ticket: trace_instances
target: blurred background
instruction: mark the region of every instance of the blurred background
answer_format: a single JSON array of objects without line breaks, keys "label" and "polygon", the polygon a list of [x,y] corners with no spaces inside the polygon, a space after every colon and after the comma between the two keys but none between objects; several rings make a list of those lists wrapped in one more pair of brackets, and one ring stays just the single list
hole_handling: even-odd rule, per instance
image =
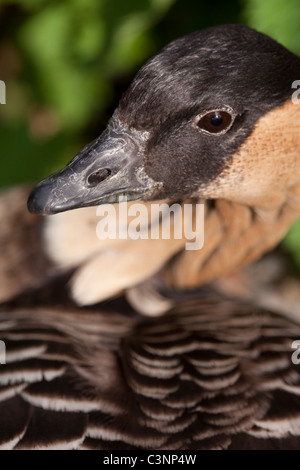
[{"label": "blurred background", "polygon": [[[211,2],[202,0],[2,0],[0,4],[0,80],[4,80],[7,86],[5,105],[0,105],[0,188],[26,183],[32,183],[58,169],[71,159],[79,149],[102,131],[118,100],[143,62],[172,40],[195,30],[223,23],[243,23],[268,34],[296,53],[300,54],[300,15],[299,0],[215,0]],[[292,229],[280,247],[296,272],[300,273],[300,221]]]}]

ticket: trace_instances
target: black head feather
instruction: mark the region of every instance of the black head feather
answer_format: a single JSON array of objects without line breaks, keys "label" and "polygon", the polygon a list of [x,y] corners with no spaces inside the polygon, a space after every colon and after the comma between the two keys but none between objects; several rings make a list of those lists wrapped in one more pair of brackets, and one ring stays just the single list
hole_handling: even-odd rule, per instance
[{"label": "black head feather", "polygon": [[[269,111],[281,105],[292,96],[292,82],[300,77],[300,59],[271,38],[245,26],[235,24],[219,26],[196,32],[172,42],[142,67],[130,87],[121,100],[118,110],[119,118],[131,128],[150,131],[144,164],[147,174],[156,181],[164,181],[164,195],[188,196],[192,189],[215,178],[230,161],[231,157],[251,133],[258,119]],[[209,110],[217,109],[225,105],[231,107],[236,115],[235,121],[229,132],[220,136],[211,136],[196,132],[192,125],[197,115]]]},{"label": "black head feather", "polygon": [[[133,82],[122,98],[105,134],[77,155],[65,170],[42,182],[32,194],[29,204],[30,211],[41,213],[51,213],[89,205],[117,202],[119,194],[126,195],[131,199],[178,199],[192,196],[197,190],[214,181],[231,162],[232,157],[252,132],[257,121],[268,112],[280,106],[292,97],[292,83],[300,77],[300,58],[267,36],[242,25],[224,25],[193,33],[171,43],[141,68]],[[199,118],[209,112],[225,110],[232,121],[226,132],[210,135],[197,128]],[[104,171],[108,176],[99,180]],[[203,190],[201,197],[208,197]],[[88,184],[96,179],[96,184]]]}]

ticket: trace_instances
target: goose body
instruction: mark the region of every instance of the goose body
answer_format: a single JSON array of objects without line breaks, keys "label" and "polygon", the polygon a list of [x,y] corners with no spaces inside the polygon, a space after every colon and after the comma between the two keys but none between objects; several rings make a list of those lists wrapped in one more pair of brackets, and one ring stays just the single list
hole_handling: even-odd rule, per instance
[{"label": "goose body", "polygon": [[[27,188],[14,189],[0,198],[0,206],[5,222],[0,238],[5,245],[16,247],[12,267],[10,250],[3,254],[0,295],[0,337],[7,346],[7,364],[0,369],[0,444],[4,448],[168,449],[299,448],[300,379],[299,366],[292,363],[293,342],[300,338],[300,328],[297,322],[260,307],[253,301],[247,303],[222,296],[202,285],[254,260],[276,245],[300,214],[300,142],[299,129],[300,107],[292,102],[292,84],[300,75],[300,59],[266,36],[240,25],[227,25],[194,33],[171,43],[142,68],[123,97],[105,132],[80,152],[65,169],[39,183],[29,197],[28,208],[36,215],[23,214]],[[120,195],[133,202],[139,198],[147,208],[154,201],[202,202],[205,206],[205,241],[203,249],[196,253],[185,249],[185,239],[155,240],[98,240],[96,236],[97,217],[94,205],[118,202]],[[86,307],[125,292],[131,306],[124,299],[90,307]],[[15,216],[23,223],[18,237],[10,238]],[[156,319],[144,319],[137,311],[151,315],[166,314]],[[67,294],[62,277],[69,278],[71,300]],[[11,219],[5,219],[9,200]]]},{"label": "goose body", "polygon": [[106,308],[96,311],[41,307],[18,308],[13,311],[3,310],[0,317],[1,337],[7,344],[7,364],[0,369],[1,447],[21,449],[87,449],[110,450],[142,449],[171,450],[244,448],[299,449],[300,378],[299,367],[291,362],[293,340],[299,339],[300,327],[284,318],[239,302],[220,297],[213,293],[203,291],[194,299],[178,303],[175,309],[159,319],[150,322],[133,315],[128,316]]}]

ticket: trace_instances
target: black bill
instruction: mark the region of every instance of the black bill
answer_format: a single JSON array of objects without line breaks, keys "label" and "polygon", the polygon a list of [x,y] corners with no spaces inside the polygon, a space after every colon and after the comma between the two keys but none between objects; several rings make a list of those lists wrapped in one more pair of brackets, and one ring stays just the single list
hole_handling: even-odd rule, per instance
[{"label": "black bill", "polygon": [[148,133],[128,129],[120,124],[115,116],[111,121],[107,129],[101,136],[81,150],[65,168],[40,182],[33,190],[28,200],[29,211],[36,214],[53,214],[77,208],[109,203],[118,203],[120,197],[126,196],[127,201],[144,198],[154,192],[161,184],[154,181],[146,175],[143,169],[143,161],[146,143],[148,138]]}]

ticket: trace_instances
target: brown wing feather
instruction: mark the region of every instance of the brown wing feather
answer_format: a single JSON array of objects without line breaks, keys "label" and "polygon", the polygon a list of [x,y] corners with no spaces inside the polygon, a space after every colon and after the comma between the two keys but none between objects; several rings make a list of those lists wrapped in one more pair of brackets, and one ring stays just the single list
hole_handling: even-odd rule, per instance
[{"label": "brown wing feather", "polygon": [[[250,306],[205,293],[199,293],[198,299],[182,301],[168,314],[158,319],[145,321],[141,317],[120,315],[112,310],[99,312],[85,310],[35,309],[3,311],[0,316],[0,338],[7,342],[7,364],[0,366],[0,390],[1,410],[0,442],[3,448],[90,449],[204,449],[280,447],[300,444],[300,369],[291,362],[292,340],[300,337],[300,327],[286,319]],[[16,418],[12,422],[12,412]]]},{"label": "brown wing feather", "polygon": [[0,245],[2,248],[1,253],[0,276],[0,303],[9,299],[28,289],[37,287],[49,280],[54,270],[54,266],[47,255],[43,246],[41,234],[43,223],[43,218],[30,215],[26,209],[26,203],[29,192],[29,189],[25,187],[20,187],[1,193],[0,198]]}]

